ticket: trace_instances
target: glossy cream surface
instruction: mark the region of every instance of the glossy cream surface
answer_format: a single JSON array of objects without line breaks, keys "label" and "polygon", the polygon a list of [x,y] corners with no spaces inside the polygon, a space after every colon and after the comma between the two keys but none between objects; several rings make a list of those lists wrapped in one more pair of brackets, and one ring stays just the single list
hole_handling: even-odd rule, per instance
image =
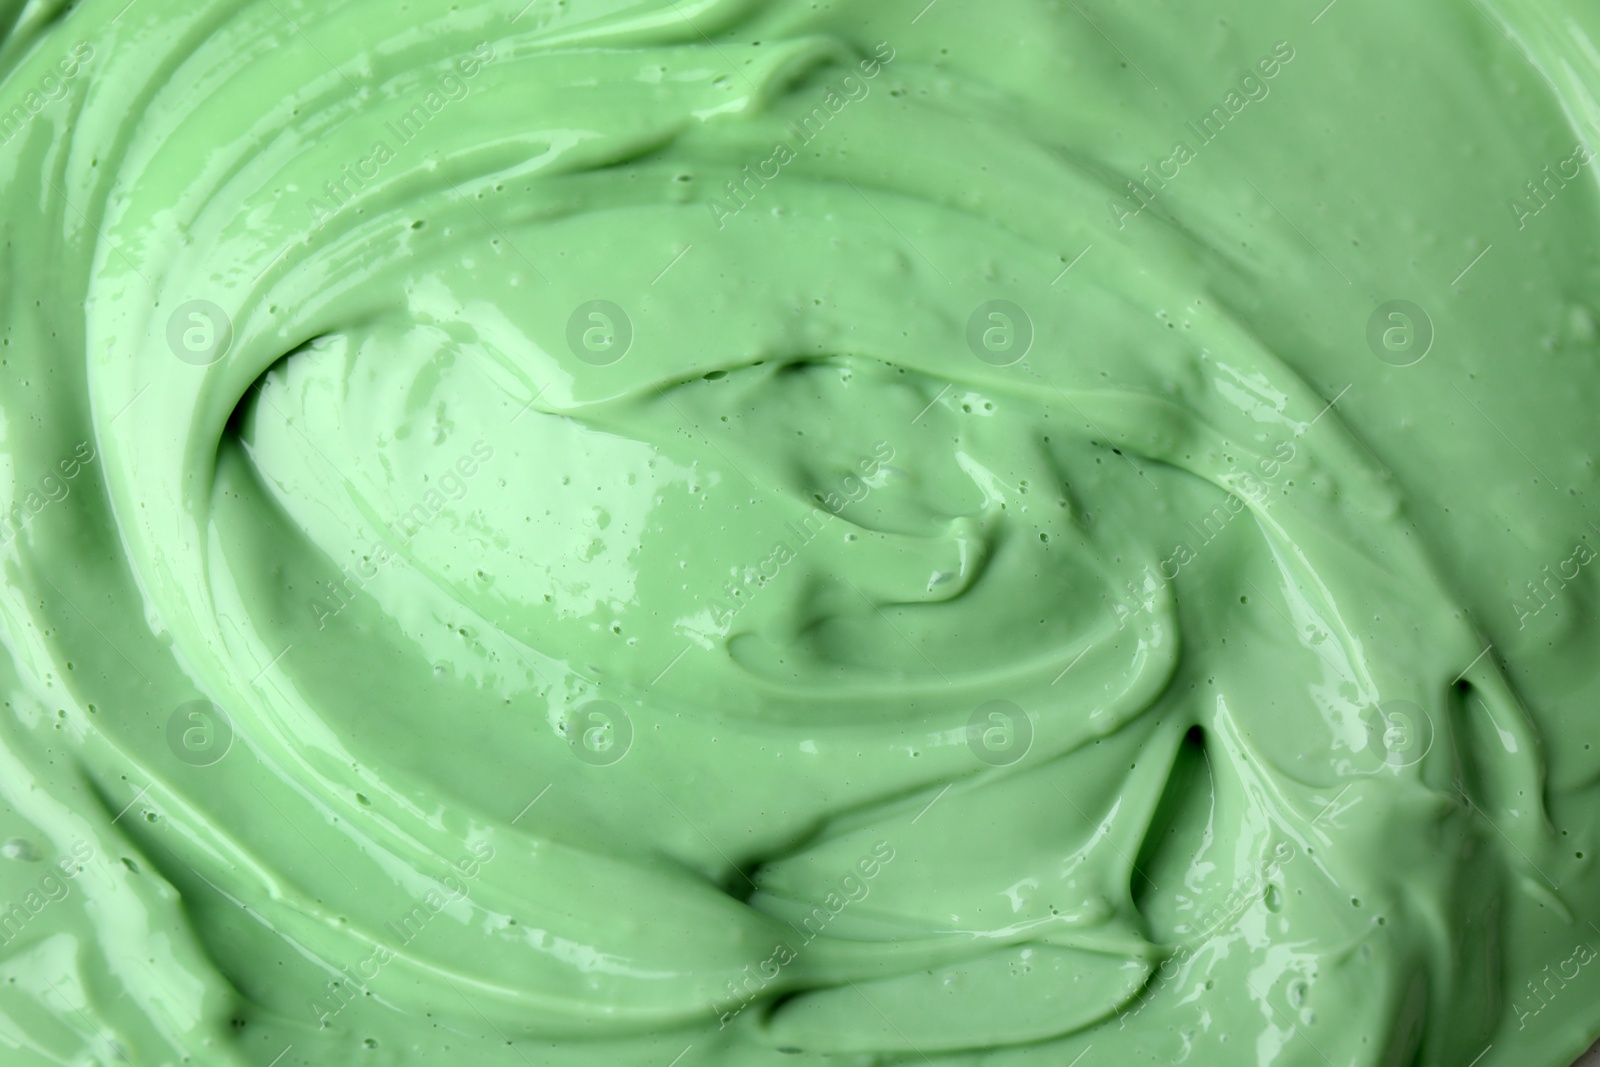
[{"label": "glossy cream surface", "polygon": [[1600,15],[1576,0],[1313,2],[537,0],[528,5],[276,0],[0,2],[0,1063],[13,1064],[396,1065],[1259,1065],[1567,1067],[1600,1031],[1599,659],[1600,203]]}]

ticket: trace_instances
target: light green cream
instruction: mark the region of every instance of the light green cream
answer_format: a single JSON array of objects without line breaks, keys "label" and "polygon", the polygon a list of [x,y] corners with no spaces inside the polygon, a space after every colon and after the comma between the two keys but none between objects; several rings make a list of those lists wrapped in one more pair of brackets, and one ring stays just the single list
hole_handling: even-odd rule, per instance
[{"label": "light green cream", "polygon": [[0,637],[0,1061],[5,1064],[960,1065],[1293,1064],[1566,1067],[1600,1031],[1597,601],[1600,217],[1590,145],[1600,130],[1600,18],[1577,0],[1299,2],[560,0],[492,4],[183,0],[0,1],[0,487]]}]

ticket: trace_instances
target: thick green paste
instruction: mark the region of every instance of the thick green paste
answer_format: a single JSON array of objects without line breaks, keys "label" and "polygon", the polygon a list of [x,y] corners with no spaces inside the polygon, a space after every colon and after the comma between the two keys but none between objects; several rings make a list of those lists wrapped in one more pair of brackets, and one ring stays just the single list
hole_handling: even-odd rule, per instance
[{"label": "thick green paste", "polygon": [[0,0],[0,1005],[0,1063],[605,1066],[1290,1064],[1567,1067],[1600,1032],[1599,480],[1600,220],[1592,147],[1600,126],[1600,14],[1577,0],[1116,2],[1112,0],[562,0],[464,5],[434,0]]}]

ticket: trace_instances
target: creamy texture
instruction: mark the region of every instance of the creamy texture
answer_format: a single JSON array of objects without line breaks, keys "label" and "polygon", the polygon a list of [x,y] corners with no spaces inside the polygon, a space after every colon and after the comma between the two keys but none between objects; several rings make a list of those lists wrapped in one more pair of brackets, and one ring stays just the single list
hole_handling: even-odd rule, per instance
[{"label": "creamy texture", "polygon": [[5,715],[0,716],[0,1059],[9,1064],[1246,1064],[1565,1066],[1600,1032],[1596,607],[1597,208],[1593,172],[1600,19],[1575,2],[1109,3],[549,2],[521,5],[7,0],[0,89],[0,416]]}]

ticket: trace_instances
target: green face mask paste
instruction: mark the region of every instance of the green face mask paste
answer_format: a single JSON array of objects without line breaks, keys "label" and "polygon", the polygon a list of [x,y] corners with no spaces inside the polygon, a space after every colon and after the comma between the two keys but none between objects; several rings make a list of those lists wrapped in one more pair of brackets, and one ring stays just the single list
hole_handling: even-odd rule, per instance
[{"label": "green face mask paste", "polygon": [[492,4],[191,0],[0,1],[0,690],[0,1060],[7,1064],[775,1067],[779,1065],[1567,1067],[1600,1031],[1597,484],[1600,15],[1574,0],[1291,2],[577,0]]}]

